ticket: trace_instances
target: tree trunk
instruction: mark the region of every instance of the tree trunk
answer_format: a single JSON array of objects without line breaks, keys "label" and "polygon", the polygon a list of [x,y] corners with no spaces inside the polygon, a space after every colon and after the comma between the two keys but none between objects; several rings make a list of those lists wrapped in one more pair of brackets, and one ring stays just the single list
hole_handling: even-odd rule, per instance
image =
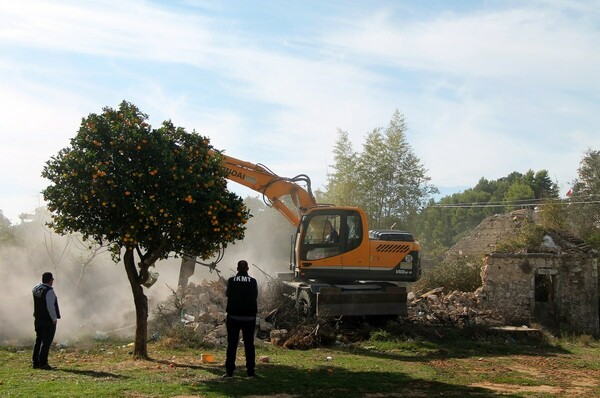
[{"label": "tree trunk", "polygon": [[148,359],[147,346],[148,314],[148,301],[146,296],[145,296],[135,264],[133,249],[128,248],[125,253],[124,258],[124,263],[127,274],[132,290],[136,313],[136,328],[134,348],[134,359]]}]

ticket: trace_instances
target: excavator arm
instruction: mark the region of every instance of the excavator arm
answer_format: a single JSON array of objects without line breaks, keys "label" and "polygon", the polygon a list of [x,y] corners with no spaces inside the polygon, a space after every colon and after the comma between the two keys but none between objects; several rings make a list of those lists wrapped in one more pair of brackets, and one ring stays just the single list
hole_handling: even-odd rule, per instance
[{"label": "excavator arm", "polygon": [[[221,157],[222,164],[228,171],[227,178],[262,194],[264,202],[279,211],[291,224],[297,227],[303,215],[312,207],[318,206],[311,189],[310,179],[305,173],[292,178],[280,177],[263,165],[251,163],[234,158],[217,151],[211,151],[213,156]],[[189,277],[195,273],[196,258],[183,257],[181,265],[178,286],[187,286]],[[285,196],[289,196],[291,200],[283,200]]]},{"label": "excavator arm", "polygon": [[[310,179],[307,175],[301,174],[292,178],[279,177],[265,166],[260,164],[255,164],[237,159],[223,154],[215,152],[216,156],[221,156],[223,165],[228,171],[228,179],[238,183],[263,194],[263,198],[268,205],[273,207],[295,226],[299,225],[302,215],[306,213],[308,209],[318,205],[311,190]],[[289,201],[282,200],[285,196],[289,196],[293,206],[290,206]],[[304,184],[306,188],[301,185]]]}]

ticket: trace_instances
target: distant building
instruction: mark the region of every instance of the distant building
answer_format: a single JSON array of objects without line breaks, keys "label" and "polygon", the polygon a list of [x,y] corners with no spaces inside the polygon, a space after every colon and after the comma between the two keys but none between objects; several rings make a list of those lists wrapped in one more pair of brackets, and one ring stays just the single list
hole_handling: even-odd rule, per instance
[{"label": "distant building", "polygon": [[517,235],[523,223],[534,219],[534,211],[520,210],[507,214],[490,216],[448,251],[446,258],[471,256],[484,258],[481,274],[482,280],[481,297],[484,307],[501,312],[505,319],[513,325],[538,323],[554,330],[600,335],[600,281],[598,271],[598,253],[574,237],[557,233],[546,236],[544,242],[538,249],[520,253],[497,253],[496,249],[499,243]]}]

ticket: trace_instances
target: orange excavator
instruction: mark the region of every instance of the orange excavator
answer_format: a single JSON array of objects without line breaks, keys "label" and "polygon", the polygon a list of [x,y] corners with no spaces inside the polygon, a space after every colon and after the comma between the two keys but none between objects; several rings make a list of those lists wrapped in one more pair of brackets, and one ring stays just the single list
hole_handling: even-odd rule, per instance
[{"label": "orange excavator", "polygon": [[[221,156],[224,167],[228,170],[228,179],[261,193],[265,201],[279,212],[297,228],[292,240],[289,271],[277,274],[290,296],[295,299],[298,310],[307,315],[348,316],[377,315],[401,315],[406,313],[407,292],[403,282],[415,282],[420,276],[420,246],[411,233],[394,229],[382,230],[369,230],[366,213],[361,208],[318,204],[312,192],[309,177],[303,174],[290,178],[280,177],[264,165],[247,162],[215,152],[215,156]],[[195,259],[183,259],[180,277],[184,273],[185,263],[189,266]]]}]

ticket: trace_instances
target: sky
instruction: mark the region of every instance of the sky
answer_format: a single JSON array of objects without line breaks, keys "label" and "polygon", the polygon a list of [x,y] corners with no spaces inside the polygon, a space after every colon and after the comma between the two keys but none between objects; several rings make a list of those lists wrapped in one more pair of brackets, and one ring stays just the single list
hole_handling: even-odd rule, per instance
[{"label": "sky", "polygon": [[[361,151],[365,136],[375,128],[386,127],[396,109],[405,116],[408,127],[406,139],[442,196],[473,187],[481,178],[496,179],[515,171],[547,170],[564,195],[577,174],[579,164],[587,149],[600,149],[600,8],[597,1],[558,0],[528,1],[332,1],[76,0],[24,0],[0,2],[0,209],[12,223],[19,223],[18,215],[44,205],[41,191],[50,183],[40,175],[46,161],[70,144],[83,117],[107,107],[116,108],[123,99],[137,105],[155,128],[165,120],[210,138],[211,144],[231,156],[254,163],[263,163],[280,176],[310,175],[314,189],[325,186],[330,171],[338,129],[348,132],[356,151]],[[254,194],[232,183],[230,188],[241,195]]]}]

